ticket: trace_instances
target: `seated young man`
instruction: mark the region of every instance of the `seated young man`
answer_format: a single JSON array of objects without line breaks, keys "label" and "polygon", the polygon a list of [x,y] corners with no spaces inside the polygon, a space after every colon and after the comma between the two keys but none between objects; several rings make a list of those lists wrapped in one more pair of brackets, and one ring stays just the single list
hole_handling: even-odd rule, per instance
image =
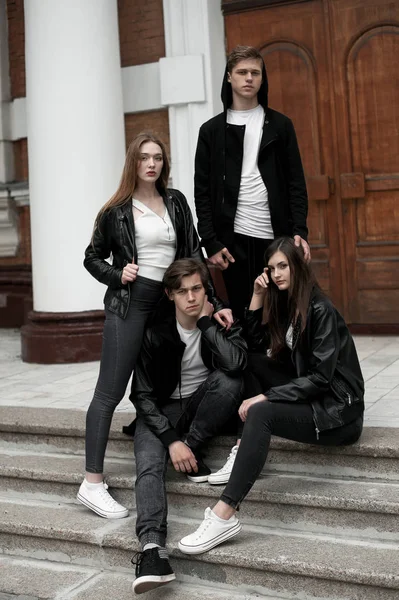
[{"label": "seated young man", "polygon": [[136,532],[143,550],[133,562],[137,565],[133,591],[138,595],[175,579],[165,548],[167,529],[167,504],[165,482],[167,463],[170,458],[174,468],[195,482],[206,482],[211,471],[202,461],[200,451],[203,445],[220,431],[223,426],[237,411],[241,401],[242,383],[241,373],[246,364],[246,345],[241,336],[241,329],[235,322],[228,330],[223,328],[212,318],[213,306],[208,302],[206,291],[208,287],[209,273],[204,263],[193,259],[176,260],[166,271],[163,280],[166,295],[175,305],[169,316],[154,322],[146,331],[134,378],[132,397],[137,413],[137,421],[134,442],[136,462],[136,507],[137,511]]}]

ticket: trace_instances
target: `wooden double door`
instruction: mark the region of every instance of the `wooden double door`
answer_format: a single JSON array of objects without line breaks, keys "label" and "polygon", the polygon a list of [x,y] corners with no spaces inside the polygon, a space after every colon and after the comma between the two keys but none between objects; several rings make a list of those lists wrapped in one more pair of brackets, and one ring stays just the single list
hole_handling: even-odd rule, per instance
[{"label": "wooden double door", "polygon": [[[281,4],[274,0],[262,2],[247,0],[243,11],[243,2],[223,2],[228,51],[239,44],[253,45],[259,48],[265,60],[269,83],[269,105],[289,116],[294,122],[307,179],[309,198],[309,228],[313,262],[319,281],[351,324],[388,324],[388,329],[399,320],[399,0],[314,0]],[[247,10],[253,4],[258,8]]]}]

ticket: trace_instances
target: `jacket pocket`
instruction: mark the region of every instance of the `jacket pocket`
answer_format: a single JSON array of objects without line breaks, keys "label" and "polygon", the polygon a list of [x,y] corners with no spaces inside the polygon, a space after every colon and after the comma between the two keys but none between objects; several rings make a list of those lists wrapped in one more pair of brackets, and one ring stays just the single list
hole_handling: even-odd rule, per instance
[{"label": "jacket pocket", "polygon": [[341,379],[335,376],[334,376],[331,382],[331,389],[334,395],[340,400],[344,401],[345,405],[350,406],[355,403],[360,401],[346,383]]}]

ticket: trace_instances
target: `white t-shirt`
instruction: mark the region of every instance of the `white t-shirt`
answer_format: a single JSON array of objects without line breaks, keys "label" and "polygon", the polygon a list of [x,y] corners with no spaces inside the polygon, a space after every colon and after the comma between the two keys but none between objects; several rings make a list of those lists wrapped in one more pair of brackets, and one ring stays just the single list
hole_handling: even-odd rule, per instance
[{"label": "white t-shirt", "polygon": [[258,157],[265,116],[263,107],[259,105],[253,109],[240,111],[229,109],[227,113],[227,122],[234,125],[245,126],[243,157],[240,187],[234,225],[234,231],[241,234],[262,239],[273,239],[274,235],[271,220],[268,199],[268,193],[258,167]]},{"label": "white t-shirt", "polygon": [[135,220],[135,238],[137,251],[139,262],[139,275],[157,281],[162,281],[164,273],[168,267],[174,260],[176,252],[176,235],[168,212],[165,206],[165,213],[162,218],[158,215],[139,200],[133,198],[132,203],[135,208],[144,214]]},{"label": "white t-shirt", "polygon": [[187,330],[182,327],[178,321],[176,321],[178,332],[181,340],[186,346],[183,356],[181,366],[181,383],[180,390],[178,384],[171,397],[174,399],[185,398],[190,397],[207,378],[209,374],[209,371],[202,361],[201,352],[201,332],[197,327],[192,330]]}]

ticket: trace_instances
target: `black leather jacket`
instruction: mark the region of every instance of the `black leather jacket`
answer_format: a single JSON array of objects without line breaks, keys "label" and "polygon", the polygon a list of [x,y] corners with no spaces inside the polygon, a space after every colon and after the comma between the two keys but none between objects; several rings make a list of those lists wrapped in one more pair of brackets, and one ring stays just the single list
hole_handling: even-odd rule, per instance
[{"label": "black leather jacket", "polygon": [[[122,318],[126,317],[130,301],[130,289],[132,284],[121,285],[121,277],[124,266],[133,261],[138,265],[140,261],[135,242],[135,229],[131,201],[123,205],[110,209],[104,213],[99,224],[95,228],[92,241],[86,249],[84,263],[85,268],[99,281],[108,286],[104,299],[104,303],[107,308]],[[182,258],[193,258],[204,260],[200,246],[198,236],[193,224],[192,214],[185,197],[179,190],[169,189],[163,198],[175,230],[177,241],[175,260]],[[222,309],[224,305],[216,297],[212,284],[207,295],[217,311]],[[105,261],[112,254],[113,260],[112,265]]]},{"label": "black leather jacket", "polygon": [[[362,416],[364,409],[364,383],[353,339],[342,317],[328,298],[316,290],[310,301],[305,329],[294,345],[290,355],[298,376],[286,384],[274,387],[264,391],[269,401],[296,402],[309,402],[312,406],[316,433],[344,425]],[[261,325],[262,309],[255,311],[247,311],[246,318],[247,338],[250,351],[265,351],[268,346],[268,334],[267,325]]]},{"label": "black leather jacket", "polygon": [[[166,319],[162,320],[146,329],[140,355],[135,369],[132,390],[130,398],[136,409],[138,415],[167,448],[171,443],[180,439],[166,416],[162,413],[162,406],[172,401],[170,398],[180,381],[181,373],[181,363],[184,353],[185,345],[181,340],[177,330],[175,312]],[[201,356],[206,367],[211,371],[218,369],[226,372],[230,377],[239,377],[246,364],[246,344],[241,335],[241,328],[236,321],[228,332],[213,320],[205,316],[198,320],[197,326],[201,331]]]}]

